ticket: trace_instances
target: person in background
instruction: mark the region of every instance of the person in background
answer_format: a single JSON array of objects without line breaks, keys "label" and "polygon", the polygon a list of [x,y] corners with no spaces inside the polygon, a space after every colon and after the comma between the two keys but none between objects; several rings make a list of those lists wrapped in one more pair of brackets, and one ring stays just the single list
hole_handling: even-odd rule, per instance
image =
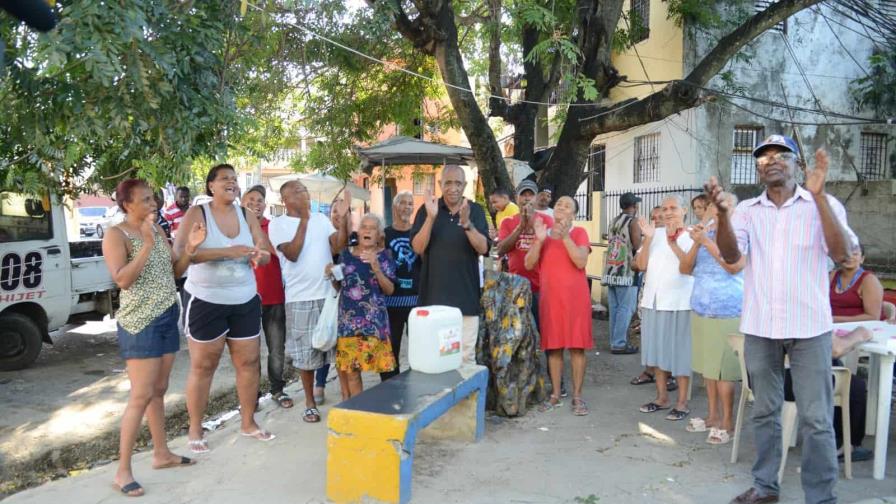
[{"label": "person in background", "polygon": [[639,284],[639,275],[632,267],[634,255],[641,245],[641,230],[637,223],[638,204],[642,199],[629,191],[620,197],[620,214],[610,223],[608,233],[608,248],[605,268],[602,283],[607,286],[609,310],[610,344],[612,354],[633,354],[638,352],[638,347],[630,344],[627,337],[632,317],[637,307]]},{"label": "person in background", "polygon": [[168,386],[170,373],[180,344],[177,320],[180,313],[174,281],[188,266],[191,255],[205,238],[205,228],[197,223],[189,234],[184,253],[176,256],[156,222],[158,206],[147,183],[138,179],[129,179],[117,184],[116,200],[126,219],[112,228],[115,232],[106,232],[102,243],[103,255],[113,280],[120,289],[120,304],[116,316],[119,353],[125,359],[130,386],[129,399],[121,420],[119,452],[121,458],[113,481],[123,494],[131,497],[144,495],[144,488],[134,479],[131,461],[131,456],[145,414],[152,439],[152,468],[161,469],[194,464],[191,459],[172,453],[168,447],[165,427],[164,396]]},{"label": "person in background", "polygon": [[[361,372],[387,373],[394,370],[396,361],[392,350],[385,296],[393,293],[396,276],[395,264],[390,255],[381,245],[384,231],[382,220],[376,214],[367,214],[361,220],[358,232],[358,244],[348,249],[343,250],[339,257],[339,264],[342,269],[341,292],[339,299],[338,322],[338,336],[336,348],[336,367],[341,376],[340,381],[346,385],[342,393],[346,399],[359,395],[363,390]],[[324,270],[331,277],[333,264],[328,264]]]},{"label": "person in background", "polygon": [[698,223],[702,223],[711,218],[707,214],[707,209],[709,202],[708,198],[705,194],[701,193],[691,199],[691,208]]},{"label": "person in background", "polygon": [[183,186],[176,188],[175,197],[175,201],[164,210],[163,214],[165,218],[171,225],[171,236],[175,237],[182,221],[190,207],[191,199],[190,188]]},{"label": "person in background", "polygon": [[[739,361],[728,341],[728,336],[739,332],[740,316],[743,299],[743,277],[742,270],[746,261],[743,257],[736,264],[728,264],[722,259],[715,241],[716,228],[713,223],[717,212],[715,205],[709,203],[704,209],[703,224],[696,224],[689,232],[694,244],[680,263],[680,273],[693,275],[694,285],[691,297],[692,369],[703,376],[708,397],[708,415],[706,419],[692,417],[686,429],[691,432],[709,432],[706,442],[710,444],[725,444],[729,442],[734,428],[733,414],[735,391],[735,382],[741,379]],[[736,197],[728,195],[730,208],[736,206]],[[691,205],[697,207],[695,198]]]},{"label": "person in background", "polygon": [[682,420],[689,414],[687,392],[687,387],[691,372],[691,345],[690,300],[693,283],[693,277],[680,274],[680,262],[694,244],[684,228],[685,207],[682,199],[676,195],[665,197],[662,205],[665,226],[660,236],[656,236],[656,228],[642,218],[638,219],[644,238],[641,249],[635,256],[635,267],[645,273],[642,303],[642,364],[656,367],[656,398],[640,407],[641,413],[651,413],[671,408],[666,382],[666,375],[676,376],[678,383],[678,399],[671,411],[665,418],[672,421]]},{"label": "person in background", "polygon": [[485,212],[479,204],[467,200],[462,194],[466,185],[464,170],[456,165],[448,165],[441,171],[440,186],[443,196],[437,199],[432,193],[425,196],[424,205],[418,209],[411,231],[411,241],[414,252],[423,258],[419,296],[419,305],[445,305],[459,308],[463,315],[463,333],[462,337],[463,359],[465,363],[475,363],[475,355],[480,313],[480,280],[479,257],[488,253],[489,243]]},{"label": "person in background", "polygon": [[163,231],[167,239],[171,240],[171,233],[170,224],[164,216],[162,210],[164,206],[164,194],[161,189],[154,192],[154,198],[156,206],[156,223]]},{"label": "person in background", "polygon": [[[190,352],[190,367],[186,387],[187,407],[189,414],[188,443],[194,453],[209,452],[208,442],[203,435],[202,421],[207,408],[211,383],[226,345],[235,370],[241,417],[240,435],[262,441],[271,441],[275,436],[259,427],[254,418],[257,401],[260,364],[261,304],[252,268],[270,262],[270,244],[255,215],[235,205],[237,177],[234,168],[228,164],[218,164],[209,171],[206,180],[206,193],[212,200],[189,209],[181,224],[190,230],[197,223],[207,228],[205,241],[190,254],[191,263],[183,290],[184,326]],[[179,234],[175,240],[175,251],[179,254],[189,254],[187,235]]]},{"label": "person in background", "polygon": [[409,191],[403,191],[396,194],[392,204],[393,224],[385,229],[385,247],[391,252],[396,268],[395,290],[385,297],[389,320],[391,346],[395,361],[394,370],[379,374],[384,382],[400,373],[400,354],[402,338],[411,310],[417,306],[420,277],[421,260],[413,250],[410,236],[411,220],[414,210],[413,194]]},{"label": "person in background", "polygon": [[553,218],[554,214],[554,210],[550,206],[552,199],[553,186],[545,183],[538,192],[535,199],[535,210],[539,213],[546,215]]},{"label": "person in background", "polygon": [[585,350],[593,348],[591,313],[591,301],[585,269],[590,251],[590,241],[586,231],[582,228],[573,226],[573,221],[578,210],[576,201],[566,195],[558,199],[554,209],[555,221],[549,231],[543,219],[535,219],[533,224],[535,239],[525,256],[525,267],[530,270],[538,268],[542,294],[539,304],[541,339],[541,348],[548,353],[548,368],[552,387],[551,396],[539,409],[544,412],[562,406],[560,395],[560,381],[563,369],[563,349],[569,350],[572,372],[573,397],[571,405],[573,414],[577,416],[587,415],[589,411],[582,394],[586,363]]},{"label": "person in background", "polygon": [[[285,313],[284,309],[285,297],[279,260],[272,246],[268,251],[272,254],[269,264],[255,266],[254,271],[257,288],[262,303],[262,326],[266,345],[268,349],[267,370],[271,396],[282,408],[293,408],[294,401],[283,391],[286,384],[284,377],[285,351]],[[253,213],[259,221],[261,229],[268,236],[270,221],[264,217],[266,192],[264,186],[256,185],[247,190],[242,199],[242,205]]]},{"label": "person in background", "polygon": [[520,210],[518,206],[512,202],[510,193],[507,189],[501,188],[497,188],[489,197],[489,202],[491,206],[495,211],[495,224],[496,230],[500,229],[503,221],[508,218],[518,214]]},{"label": "person in background", "polygon": [[[655,383],[655,368],[652,366],[645,366],[643,372],[630,380],[630,384],[637,385]],[[664,227],[664,221],[662,207],[660,204],[651,209],[650,216],[650,220],[656,229]],[[677,382],[674,376],[669,376],[666,380],[666,391],[671,392],[676,391],[678,387]],[[641,328],[641,320],[640,313],[641,309],[638,309],[639,316],[634,328],[634,331],[640,332]],[[639,289],[637,306],[641,307],[641,300],[643,296],[643,289]],[[640,272],[640,277],[643,282],[643,272]]]},{"label": "person in background", "polygon": [[830,301],[834,323],[886,320],[882,310],[884,289],[879,279],[871,272],[864,269],[863,264],[865,259],[864,248],[861,244],[830,274]]},{"label": "person in background", "polygon": [[286,333],[287,337],[286,348],[299,372],[305,396],[305,409],[302,416],[303,421],[310,423],[320,422],[321,418],[314,396],[315,371],[330,361],[332,352],[322,352],[313,348],[311,339],[326,298],[332,293],[332,287],[324,274],[325,266],[332,263],[332,255],[341,251],[348,241],[351,199],[347,191],[343,200],[335,204],[335,213],[339,226],[335,227],[328,216],[311,211],[311,200],[307,189],[300,181],[292,180],[282,185],[280,191],[287,213],[273,219],[269,227],[271,241],[278,253],[285,290]]},{"label": "person in background", "polygon": [[[753,486],[732,500],[734,504],[778,502],[780,489],[777,476],[782,454],[780,415],[784,394],[784,358],[789,356],[802,440],[801,479],[806,503],[836,503],[834,490],[838,477],[835,434],[832,426],[834,406],[831,382],[832,328],[827,255],[836,262],[847,261],[857,240],[847,224],[845,207],[824,191],[830,158],[823,149],[816,150],[814,170],[801,163],[799,149],[794,139],[781,135],[771,135],[753,150],[758,178],[766,188],[758,197],[745,200],[735,210],[729,206],[724,192],[714,176],[705,185],[706,192],[718,210],[717,243],[724,261],[733,265],[746,255],[744,302],[740,330],[745,336],[745,360],[754,398],[752,420],[757,459],[753,466]],[[800,168],[805,176],[804,187],[798,184],[796,178]]]}]

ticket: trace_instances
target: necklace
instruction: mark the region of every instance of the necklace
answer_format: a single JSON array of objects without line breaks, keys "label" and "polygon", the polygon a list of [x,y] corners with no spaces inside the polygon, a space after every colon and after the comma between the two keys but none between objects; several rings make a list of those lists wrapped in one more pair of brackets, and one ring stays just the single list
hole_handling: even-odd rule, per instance
[{"label": "necklace", "polygon": [[856,271],[851,280],[845,289],[842,286],[842,276],[839,272],[837,275],[837,288],[840,293],[844,292],[852,288],[864,271],[863,267],[860,266]]}]

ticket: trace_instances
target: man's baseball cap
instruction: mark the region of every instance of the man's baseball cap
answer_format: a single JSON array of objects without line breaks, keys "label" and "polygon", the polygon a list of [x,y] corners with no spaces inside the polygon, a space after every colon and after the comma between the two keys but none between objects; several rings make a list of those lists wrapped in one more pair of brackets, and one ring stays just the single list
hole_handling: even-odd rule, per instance
[{"label": "man's baseball cap", "polygon": [[515,192],[518,197],[522,192],[527,191],[532,191],[533,195],[538,193],[538,186],[534,181],[530,180],[522,180],[516,188]]},{"label": "man's baseball cap", "polygon": [[620,205],[620,208],[625,209],[630,207],[633,205],[642,201],[643,199],[630,192],[626,192],[621,196],[619,201]]},{"label": "man's baseball cap", "polygon": [[769,146],[780,146],[792,152],[798,156],[800,155],[799,149],[797,143],[790,137],[776,134],[768,137],[758,146],[753,151],[753,156],[757,157]]},{"label": "man's baseball cap", "polygon": [[553,186],[549,184],[545,184],[541,186],[540,191],[541,192],[545,192],[549,194],[552,194],[553,190]]}]

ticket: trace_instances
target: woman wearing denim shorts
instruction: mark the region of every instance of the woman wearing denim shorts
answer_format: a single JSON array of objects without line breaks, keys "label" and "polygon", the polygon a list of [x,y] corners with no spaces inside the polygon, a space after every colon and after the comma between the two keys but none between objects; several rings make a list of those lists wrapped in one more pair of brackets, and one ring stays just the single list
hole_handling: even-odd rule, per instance
[{"label": "woman wearing denim shorts", "polygon": [[[188,254],[175,257],[162,230],[156,223],[156,203],[150,187],[143,180],[129,179],[118,184],[115,198],[127,218],[105,235],[102,246],[105,259],[113,279],[121,290],[120,305],[117,315],[117,328],[120,356],[126,360],[127,374],[131,384],[129,399],[122,418],[120,434],[120,461],[114,480],[115,485],[127,496],[141,496],[145,491],[132,475],[131,455],[145,413],[147,417],[153,444],[153,469],[159,469],[193,464],[191,459],[173,454],[167,446],[163,400],[172,366],[179,347],[179,332],[177,324],[179,313],[174,279],[183,273],[189,262]],[[204,232],[193,228],[186,239],[188,252],[204,239]]]}]

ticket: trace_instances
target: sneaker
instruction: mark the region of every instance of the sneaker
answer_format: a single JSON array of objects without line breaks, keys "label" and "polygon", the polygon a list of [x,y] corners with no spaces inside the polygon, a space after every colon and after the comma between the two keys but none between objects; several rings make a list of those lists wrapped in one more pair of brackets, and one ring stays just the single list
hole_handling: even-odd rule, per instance
[{"label": "sneaker", "polygon": [[639,352],[639,348],[636,346],[630,344],[626,344],[625,346],[618,348],[611,348],[611,354],[620,355],[626,355],[635,354]]},{"label": "sneaker", "polygon": [[[873,451],[869,449],[859,446],[853,446],[851,454],[851,461],[855,462],[859,462],[871,460],[873,457]],[[842,452],[842,446],[838,451],[838,460],[844,460],[844,456]]]}]

